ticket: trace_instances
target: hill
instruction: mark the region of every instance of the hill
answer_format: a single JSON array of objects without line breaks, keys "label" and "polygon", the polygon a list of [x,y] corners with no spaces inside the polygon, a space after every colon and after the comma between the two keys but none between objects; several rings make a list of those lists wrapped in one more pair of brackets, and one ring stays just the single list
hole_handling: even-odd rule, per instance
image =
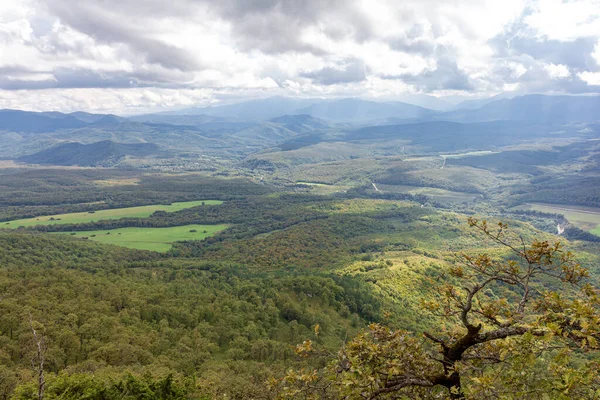
[{"label": "hill", "polygon": [[93,114],[82,112],[75,112],[70,114],[66,114],[58,112],[33,112],[17,110],[0,110],[0,131],[16,132],[21,133],[38,133],[53,132],[61,130],[84,128],[90,126],[113,125],[126,121],[126,119],[115,115],[99,114]]},{"label": "hill", "polygon": [[208,116],[241,120],[267,120],[286,115],[294,115],[303,114],[322,119],[343,122],[363,122],[395,118],[405,119],[422,118],[434,115],[436,111],[410,104],[399,102],[393,102],[383,103],[353,98],[325,100],[321,99],[300,99],[281,97],[273,97],[265,99],[252,100],[231,105],[201,108],[190,108],[158,115],[189,115]]},{"label": "hill", "polygon": [[25,156],[19,158],[18,161],[35,164],[45,164],[69,166],[75,165],[84,166],[96,166],[100,164],[113,163],[127,156],[135,156],[140,157],[152,155],[159,152],[158,145],[147,143],[140,143],[132,144],[116,143],[108,140],[90,144],[72,143],[67,143],[33,154]]},{"label": "hill", "polygon": [[106,121],[121,122],[128,120],[125,118],[110,114],[95,114],[84,112],[78,111],[68,114],[68,115],[76,118],[84,122],[89,123],[97,123],[102,120]]},{"label": "hill", "polygon": [[160,114],[165,115],[200,115],[225,118],[229,118],[241,120],[265,120],[288,114],[297,114],[297,110],[308,106],[318,101],[314,99],[300,99],[281,97],[269,97],[271,98],[253,100],[227,105],[200,108],[196,107]]},{"label": "hill", "polygon": [[349,99],[334,100],[317,103],[310,106],[299,111],[301,113],[328,120],[344,122],[366,122],[379,120],[383,120],[389,118],[408,119],[429,117],[435,115],[437,112],[425,108],[400,102],[388,103],[381,103],[359,99],[347,98]]},{"label": "hill", "polygon": [[272,119],[269,121],[278,124],[288,129],[299,133],[302,132],[306,132],[316,130],[329,128],[331,125],[325,121],[305,114],[299,115],[286,115]]},{"label": "hill", "polygon": [[[347,143],[361,144],[365,146],[382,145],[389,146],[392,141],[403,141],[406,151],[410,151],[412,147],[418,151],[437,152],[452,152],[460,150],[470,150],[493,149],[543,137],[558,129],[558,125],[513,121],[495,121],[471,123],[464,123],[445,121],[432,121],[426,122],[411,123],[377,126],[371,126],[334,133],[311,134],[292,139],[282,144],[280,148],[286,150],[291,150],[326,142]],[[566,134],[579,135],[585,135],[577,132],[579,128],[572,127],[568,128],[561,127]]]},{"label": "hill", "polygon": [[437,119],[442,119],[468,122],[502,120],[525,121],[544,123],[589,122],[596,122],[600,120],[598,112],[600,108],[600,96],[559,96],[537,95],[527,95],[508,99],[495,100],[475,109],[459,110],[440,115]]},{"label": "hill", "polygon": [[71,129],[83,127],[87,125],[87,123],[71,116],[60,113],[38,113],[15,110],[0,110],[0,131],[37,133],[44,132],[49,132],[64,129]]}]

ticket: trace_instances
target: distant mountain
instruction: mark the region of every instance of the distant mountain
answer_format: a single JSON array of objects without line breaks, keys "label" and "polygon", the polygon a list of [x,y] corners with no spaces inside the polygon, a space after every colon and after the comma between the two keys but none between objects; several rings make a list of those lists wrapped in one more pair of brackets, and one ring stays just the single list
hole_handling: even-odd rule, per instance
[{"label": "distant mountain", "polygon": [[480,108],[490,103],[498,100],[507,99],[511,99],[518,96],[518,94],[510,93],[502,93],[495,96],[484,98],[475,99],[469,100],[465,100],[457,104],[453,108],[453,110],[472,110]]},{"label": "distant mountain", "polygon": [[52,148],[41,151],[37,153],[25,156],[19,158],[17,161],[34,164],[44,164],[68,166],[76,165],[83,166],[96,166],[106,164],[113,164],[126,156],[133,156],[140,157],[147,156],[159,153],[159,148],[155,144],[147,143],[124,144],[107,140],[89,144],[82,144],[77,142],[65,143]]},{"label": "distant mountain", "polygon": [[411,94],[407,95],[401,96],[397,99],[401,102],[414,105],[433,110],[438,111],[447,111],[453,109],[454,105],[445,99],[423,94]]},{"label": "distant mountain", "polygon": [[527,121],[543,123],[590,122],[600,121],[600,96],[561,96],[539,95],[526,95],[508,99],[496,100],[474,110],[458,110],[440,115],[438,118],[456,121],[472,122],[502,120],[513,121]]},{"label": "distant mountain", "polygon": [[282,97],[270,97],[272,98],[252,100],[230,105],[226,105],[201,108],[190,108],[182,110],[165,113],[160,113],[163,115],[201,115],[217,117],[230,118],[241,120],[266,120],[288,114],[298,114],[297,110],[308,106],[320,100],[299,99]]},{"label": "distant mountain", "polygon": [[94,121],[94,122],[90,124],[94,126],[117,125],[124,122],[128,122],[128,120],[118,117],[111,115],[104,115],[106,116],[102,116]]},{"label": "distant mountain", "polygon": [[301,110],[300,113],[327,120],[343,122],[369,122],[379,120],[384,120],[390,118],[407,119],[422,118],[432,116],[437,112],[425,108],[400,102],[388,103],[381,103],[351,98],[346,99],[325,101],[314,104]]},{"label": "distant mountain", "polygon": [[[236,104],[202,108],[191,108],[172,112],[156,114],[157,115],[199,115],[234,119],[240,121],[264,121],[286,115],[296,115],[303,114],[330,121],[345,122],[366,122],[391,118],[407,119],[422,118],[435,114],[437,112],[422,107],[400,102],[388,102],[388,103],[369,101],[354,98],[326,100],[320,99],[298,99],[282,97],[273,97],[265,99],[253,100]],[[139,120],[139,116],[134,118]]]},{"label": "distant mountain", "polygon": [[48,132],[64,129],[71,129],[85,127],[86,123],[72,116],[60,113],[39,113],[15,110],[0,110],[0,131],[19,132],[35,133]]},{"label": "distant mountain", "polygon": [[302,133],[317,130],[326,129],[332,126],[325,121],[305,114],[300,115],[286,115],[272,119],[271,118],[270,122],[278,124],[288,129],[298,133]]},{"label": "distant mountain", "polygon": [[463,123],[444,121],[428,121],[430,122],[408,123],[394,125],[370,126],[338,132],[328,132],[311,134],[292,138],[278,146],[283,150],[295,150],[326,142],[345,143],[368,146],[373,145],[389,146],[394,142],[400,143],[413,153],[450,152],[476,150],[494,150],[501,147],[521,143],[528,140],[546,137],[560,128],[566,136],[572,137],[577,136],[589,138],[591,133],[582,133],[579,126],[564,127],[559,125],[520,121],[496,121],[472,123]]},{"label": "distant mountain", "polygon": [[110,114],[93,114],[85,112],[77,111],[79,112],[73,112],[68,115],[76,118],[84,122],[92,124],[94,123],[98,123],[104,120],[104,124],[108,122],[113,123],[123,122],[128,119]]},{"label": "distant mountain", "polygon": [[162,123],[174,125],[199,125],[209,123],[227,122],[229,119],[205,115],[174,115],[159,113],[155,114],[148,114],[129,117],[129,120],[139,122],[158,123]]},{"label": "distant mountain", "polygon": [[0,131],[4,131],[24,133],[38,133],[51,132],[68,129],[75,129],[97,125],[107,125],[118,124],[127,120],[124,118],[113,115],[101,114],[93,114],[82,112],[76,112],[69,114],[65,114],[58,112],[32,112],[16,110],[0,110]]}]

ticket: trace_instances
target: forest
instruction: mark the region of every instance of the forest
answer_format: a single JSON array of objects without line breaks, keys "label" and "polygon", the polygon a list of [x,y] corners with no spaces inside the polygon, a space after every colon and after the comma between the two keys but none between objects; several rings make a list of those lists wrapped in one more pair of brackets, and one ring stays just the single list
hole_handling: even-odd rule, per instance
[{"label": "forest", "polygon": [[[12,141],[2,149],[9,159],[0,161],[0,400],[249,399],[600,399],[599,355],[600,309],[598,289],[600,257],[597,124],[588,119],[579,123],[479,120],[476,111],[431,112],[418,108],[350,100],[300,107],[309,114],[242,119],[226,116],[158,114],[128,118],[87,114],[33,115],[46,127],[42,133],[26,123],[28,114],[0,113],[24,121],[20,131],[5,135]],[[235,115],[267,110],[240,105]],[[405,112],[420,120],[395,120],[396,112]],[[345,114],[344,104],[355,107],[356,113]],[[329,112],[340,120],[321,117]],[[26,137],[35,149],[23,145]]]},{"label": "forest", "polygon": [[[453,322],[426,310],[434,304],[438,283],[458,280],[459,254],[485,253],[495,258],[508,256],[501,244],[486,240],[470,225],[461,205],[442,204],[424,195],[374,192],[366,186],[327,195],[312,193],[311,187],[291,185],[287,189],[238,177],[223,178],[198,175],[142,175],[137,172],[96,170],[68,171],[37,170],[2,173],[4,220],[76,211],[91,211],[152,203],[209,199],[224,201],[217,205],[198,205],[172,211],[155,211],[149,217],[112,219],[72,224],[37,225],[0,231],[0,314],[0,397],[6,399],[36,399],[39,392],[39,364],[43,359],[44,399],[207,399],[339,398],[338,385],[353,380],[344,373],[332,381],[327,371],[339,361],[341,347],[351,359],[355,351],[376,351],[369,342],[380,335],[396,347],[399,332],[414,332],[415,338],[406,337],[412,351],[432,351],[431,343],[415,342],[418,333],[450,329]],[[175,243],[167,253],[159,253],[101,244],[59,233],[132,227],[174,227],[192,224],[227,224],[228,228],[202,240]],[[525,241],[550,240],[558,215],[522,211],[508,214],[511,226]],[[570,229],[569,250],[575,252],[591,283],[597,282],[599,250],[594,234]],[[500,284],[486,289],[485,299],[516,299],[521,289]],[[595,359],[592,343],[563,361],[563,368],[572,368]],[[538,362],[526,364],[550,382],[559,376],[556,370],[541,371]],[[537,289],[558,290],[560,285],[550,280],[534,278]],[[510,358],[530,338],[508,340]],[[398,389],[407,396],[429,396],[417,388]],[[469,371],[463,385],[465,391],[476,390]],[[553,397],[557,387],[549,383],[539,389]],[[594,391],[597,383],[592,376],[583,387]],[[482,370],[488,375],[497,370],[494,362]],[[525,362],[518,357],[510,360],[513,369]],[[356,372],[368,367],[355,360]],[[375,385],[383,390],[388,383],[381,381]],[[525,388],[535,384],[522,380]],[[314,391],[326,386],[330,392]],[[17,206],[26,197],[23,208]]]}]

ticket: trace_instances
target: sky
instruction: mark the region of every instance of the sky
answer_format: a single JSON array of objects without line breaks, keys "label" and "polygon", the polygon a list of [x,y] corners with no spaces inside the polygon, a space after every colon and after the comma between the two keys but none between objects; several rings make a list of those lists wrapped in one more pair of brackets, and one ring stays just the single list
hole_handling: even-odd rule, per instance
[{"label": "sky", "polygon": [[436,96],[485,97],[504,92],[588,94],[600,92],[600,0],[278,0],[0,0],[0,108],[41,110],[111,112],[127,114],[238,101],[242,99],[279,95],[295,97],[357,97],[389,100],[416,93]]}]

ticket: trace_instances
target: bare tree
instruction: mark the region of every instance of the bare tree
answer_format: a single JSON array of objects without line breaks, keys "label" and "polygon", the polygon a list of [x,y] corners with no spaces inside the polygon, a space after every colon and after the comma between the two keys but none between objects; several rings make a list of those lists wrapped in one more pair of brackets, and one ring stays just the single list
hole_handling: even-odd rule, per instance
[{"label": "bare tree", "polygon": [[36,347],[36,352],[35,356],[31,360],[33,368],[37,372],[38,376],[38,400],[43,400],[45,388],[44,366],[46,346],[45,337],[43,333],[37,331],[34,326],[34,321],[30,315],[30,325],[34,339],[34,343]]}]

